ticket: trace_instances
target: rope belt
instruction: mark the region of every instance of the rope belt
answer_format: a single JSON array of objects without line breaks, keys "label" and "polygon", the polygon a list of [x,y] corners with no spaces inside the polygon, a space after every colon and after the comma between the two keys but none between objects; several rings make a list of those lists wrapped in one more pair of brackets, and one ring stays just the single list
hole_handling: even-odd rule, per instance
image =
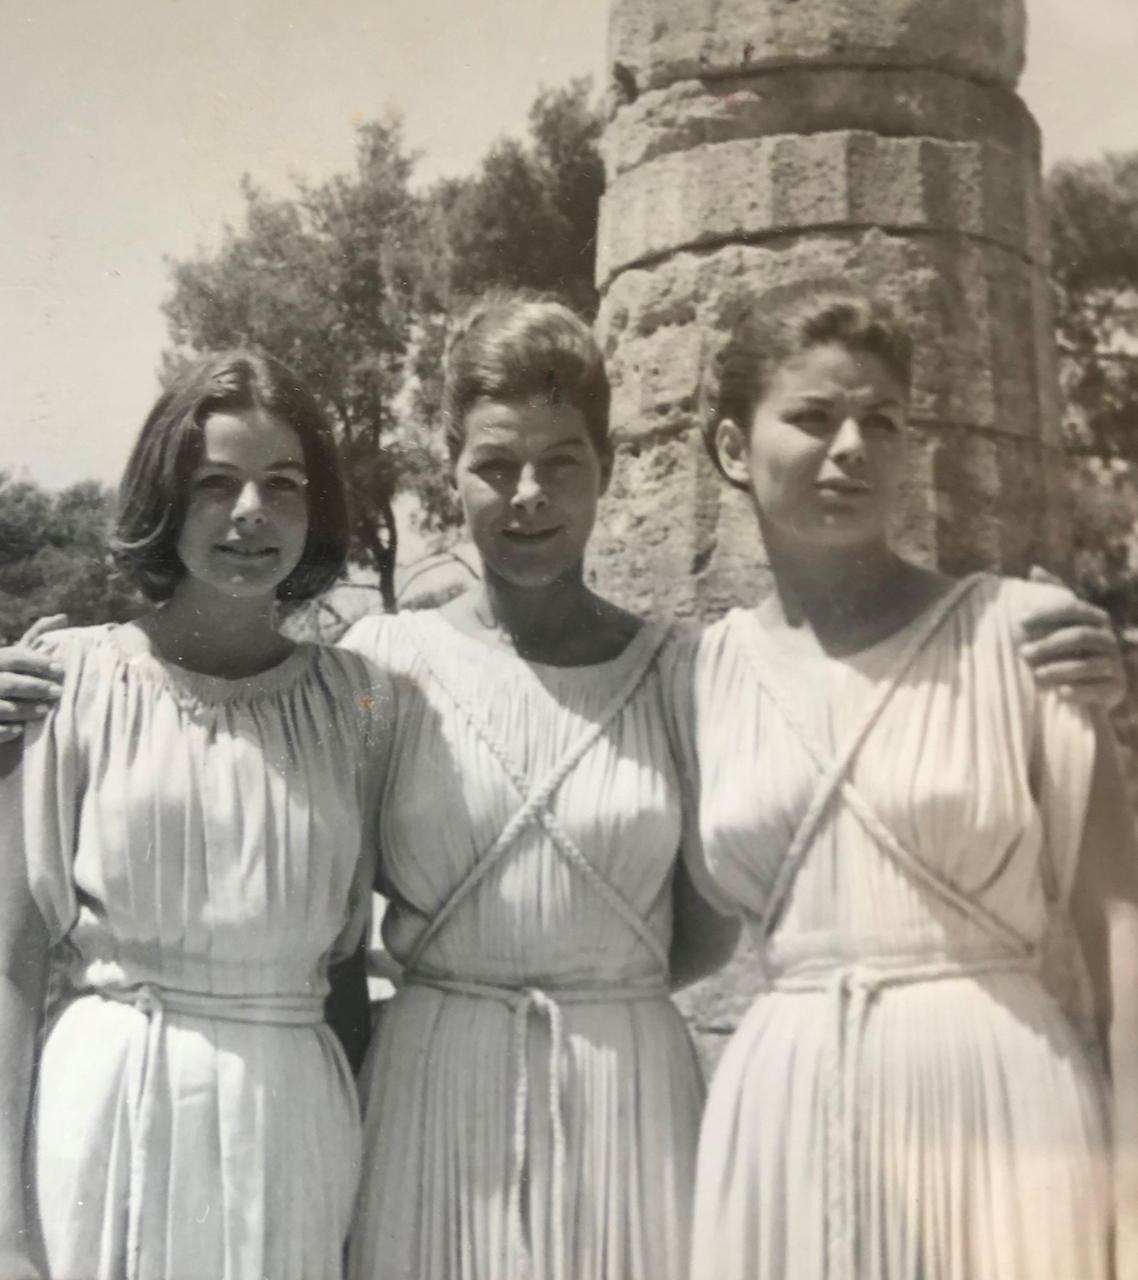
[{"label": "rope belt", "polygon": [[424,987],[447,993],[498,1001],[513,1010],[513,1051],[516,1067],[511,1178],[509,1187],[508,1208],[511,1236],[510,1280],[529,1280],[534,1274],[522,1213],[521,1195],[527,1148],[529,1109],[528,1035],[530,1014],[545,1018],[550,1028],[550,1052],[548,1105],[553,1143],[552,1195],[553,1280],[565,1280],[565,1196],[566,1142],[561,1107],[561,1090],[564,1070],[562,1005],[660,999],[669,996],[667,984],[658,981],[642,985],[581,988],[556,988],[552,993],[537,987],[512,987],[441,977],[418,971],[406,975],[403,985]]},{"label": "rope belt", "polygon": [[134,1135],[130,1165],[126,1272],[127,1280],[141,1280],[141,1230],[148,1155],[156,1101],[159,1060],[167,1014],[235,1023],[290,1027],[317,1026],[324,1022],[324,997],[303,995],[228,996],[177,990],[145,984],[129,988],[104,988],[76,993],[95,996],[133,1007],[149,1019],[132,1111]]},{"label": "rope belt", "polygon": [[868,1009],[882,991],[894,987],[1002,973],[1035,973],[1037,967],[1031,956],[1007,955],[974,960],[882,959],[836,967],[809,964],[773,977],[767,990],[784,993],[825,993],[830,1007],[822,1073],[826,1084],[825,1112],[826,1226],[826,1280],[857,1280],[858,1272],[855,1190],[857,1183],[859,1074]]}]

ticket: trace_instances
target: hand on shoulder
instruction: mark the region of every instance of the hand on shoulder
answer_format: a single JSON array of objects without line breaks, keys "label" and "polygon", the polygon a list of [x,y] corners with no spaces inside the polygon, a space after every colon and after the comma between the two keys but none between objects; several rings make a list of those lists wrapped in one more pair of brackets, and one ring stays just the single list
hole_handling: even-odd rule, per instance
[{"label": "hand on shoulder", "polygon": [[42,637],[67,625],[66,615],[54,615],[37,621],[15,645],[0,647],[0,743],[14,741],[23,734],[23,724],[43,718],[58,699],[63,669],[50,652],[33,648]]},{"label": "hand on shoulder", "polygon": [[1059,579],[1045,570],[1034,568],[1030,580],[1014,582],[1020,632],[1020,651],[1042,688],[1056,688],[1087,705],[1113,708],[1126,694],[1126,677],[1119,638],[1106,611],[1078,597]]}]

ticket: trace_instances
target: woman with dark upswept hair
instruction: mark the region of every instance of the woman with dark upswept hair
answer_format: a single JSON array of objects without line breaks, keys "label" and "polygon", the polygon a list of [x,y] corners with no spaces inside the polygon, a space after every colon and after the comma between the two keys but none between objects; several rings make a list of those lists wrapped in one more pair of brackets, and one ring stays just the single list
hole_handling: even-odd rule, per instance
[{"label": "woman with dark upswept hair", "polygon": [[[0,803],[0,1276],[102,1277],[106,1280],[338,1280],[359,1168],[359,1112],[351,1070],[323,1015],[329,961],[355,949],[369,912],[374,842],[369,829],[385,740],[383,679],[353,654],[289,640],[275,626],[277,600],[310,598],[338,577],[347,547],[347,514],[334,436],[315,403],[287,368],[258,353],[232,352],[205,358],[183,373],[154,405],[125,470],[114,542],[117,558],[152,603],[136,622],[53,632],[39,643],[65,673],[56,705],[20,744],[6,745]],[[57,947],[65,982],[37,1056],[50,948]]]},{"label": "woman with dark upswept hair", "polygon": [[[907,327],[883,298],[841,280],[807,280],[758,297],[728,343],[707,442],[720,472],[752,498],[775,587],[754,609],[736,609],[700,637],[683,716],[701,838],[686,845],[692,876],[712,901],[746,919],[762,960],[764,982],[721,1059],[710,1093],[700,1143],[692,1258],[694,1280],[1118,1280],[1138,1274],[1138,849],[1110,723],[1036,680],[1022,656],[1021,620],[1055,595],[1056,587],[975,573],[956,580],[908,561],[891,547],[889,533],[906,460],[911,352]],[[1109,1082],[1079,1036],[1081,1011],[1096,1015],[1109,1061]]]}]

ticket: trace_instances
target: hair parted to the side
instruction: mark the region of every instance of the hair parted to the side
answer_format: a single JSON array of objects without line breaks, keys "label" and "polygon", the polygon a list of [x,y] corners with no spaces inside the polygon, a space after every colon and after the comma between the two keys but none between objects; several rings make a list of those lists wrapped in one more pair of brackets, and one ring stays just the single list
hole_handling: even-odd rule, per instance
[{"label": "hair parted to the side", "polygon": [[582,413],[592,443],[601,457],[610,455],[609,420],[610,388],[601,352],[587,323],[561,302],[537,291],[492,289],[477,299],[452,328],[447,341],[442,408],[447,448],[452,462],[457,459],[465,444],[465,418],[480,399],[511,402],[544,395],[553,404],[568,404]]},{"label": "hair parted to the side", "polygon": [[263,352],[240,349],[203,356],[178,375],[158,399],[147,418],[132,451],[121,482],[111,547],[117,562],[152,602],[168,599],[186,571],[176,550],[188,505],[190,479],[202,456],[204,423],[213,413],[263,409],[297,432],[302,445],[307,478],[308,534],[302,557],[292,573],[276,588],[279,599],[306,600],[331,586],[342,570],[349,542],[349,521],[345,486],[333,430],[313,397],[287,366]]},{"label": "hair parted to the side", "polygon": [[902,318],[883,296],[841,278],[823,277],[805,279],[774,288],[754,299],[735,326],[719,360],[718,390],[713,411],[703,419],[704,442],[714,463],[722,471],[715,440],[720,421],[729,418],[746,430],[776,371],[785,362],[814,347],[837,343],[853,351],[875,354],[907,392],[911,382],[912,342]]}]

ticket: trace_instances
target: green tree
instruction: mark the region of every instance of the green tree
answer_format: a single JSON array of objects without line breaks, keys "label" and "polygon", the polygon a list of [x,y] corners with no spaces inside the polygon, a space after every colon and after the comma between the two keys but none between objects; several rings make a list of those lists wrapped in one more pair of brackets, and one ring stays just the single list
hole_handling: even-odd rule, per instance
[{"label": "green tree", "polygon": [[1060,164],[1049,175],[1047,190],[1051,224],[1052,255],[1051,270],[1056,296],[1056,315],[1066,406],[1066,426],[1068,449],[1104,457],[1138,457],[1138,152],[1079,164]]},{"label": "green tree", "polygon": [[418,259],[420,209],[407,187],[413,161],[404,150],[399,127],[371,123],[358,128],[357,171],[314,188],[301,185],[293,198],[274,198],[245,180],[246,224],[240,233],[229,229],[218,252],[173,265],[173,290],[164,307],[175,346],[165,360],[172,370],[192,353],[240,344],[258,345],[291,365],[320,399],[338,431],[354,512],[352,559],[377,571],[386,607],[394,608],[393,574],[398,539],[392,503],[400,470],[413,471],[417,458],[403,458],[396,408],[413,334],[417,294],[429,274]]},{"label": "green tree", "polygon": [[140,599],[112,565],[108,551],[107,528],[114,495],[95,482],[85,481],[53,494],[30,482],[15,482],[0,473],[0,636],[6,641],[15,641],[38,617],[65,612],[73,626],[125,620],[138,614],[141,607]]},{"label": "green tree", "polygon": [[591,317],[598,303],[593,280],[597,210],[604,177],[598,147],[602,119],[590,103],[588,82],[579,81],[562,90],[542,92],[531,107],[528,140],[496,143],[474,177],[445,179],[420,194],[410,189],[415,158],[406,152],[398,123],[359,126],[356,171],[314,187],[300,183],[290,196],[273,197],[246,179],[244,227],[227,231],[219,249],[172,265],[172,291],[164,306],[174,347],[165,356],[168,373],[196,352],[245,343],[261,347],[289,363],[318,395],[337,427],[355,510],[352,560],[377,571],[386,608],[393,609],[397,531],[391,503],[399,485],[418,495],[426,529],[440,531],[457,524],[458,512],[447,476],[439,426],[442,358],[447,317],[476,293],[495,284],[553,291]]},{"label": "green tree", "polygon": [[530,110],[528,142],[504,138],[493,147],[473,179],[463,184],[445,184],[436,195],[445,211],[452,250],[451,288],[458,295],[471,295],[493,285],[533,288],[556,293],[590,319],[599,304],[594,278],[598,210],[605,179],[598,145],[604,120],[591,101],[591,81],[579,78],[563,89],[541,92]]},{"label": "green tree", "polygon": [[1119,620],[1132,625],[1138,621],[1138,540],[1135,536],[1138,507],[1138,152],[1081,163],[1058,164],[1047,179],[1061,385],[1064,395],[1064,434],[1074,511],[1076,567],[1082,590],[1108,606]]},{"label": "green tree", "polygon": [[423,525],[430,531],[457,525],[460,516],[449,481],[440,428],[443,358],[447,317],[461,310],[475,295],[493,286],[531,288],[559,296],[588,319],[594,317],[599,300],[595,284],[596,231],[604,174],[599,148],[603,119],[586,77],[558,90],[542,90],[531,107],[527,140],[504,139],[495,144],[471,178],[445,178],[424,194],[422,205],[423,260],[435,267],[428,287],[421,292],[412,365],[412,391],[405,431],[413,441],[414,488],[423,502]]}]

